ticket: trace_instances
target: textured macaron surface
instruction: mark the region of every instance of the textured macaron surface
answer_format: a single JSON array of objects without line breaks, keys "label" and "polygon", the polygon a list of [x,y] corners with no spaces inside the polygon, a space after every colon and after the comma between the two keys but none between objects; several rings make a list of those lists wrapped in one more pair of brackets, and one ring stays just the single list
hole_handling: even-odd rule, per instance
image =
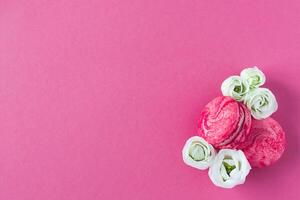
[{"label": "textured macaron surface", "polygon": [[228,139],[222,143],[221,142],[220,148],[239,149],[241,149],[245,147],[245,141],[250,133],[251,124],[252,120],[250,111],[248,110],[246,106],[241,103],[239,103],[240,116],[240,120],[236,128],[236,129]]},{"label": "textured macaron surface", "polygon": [[276,162],[282,155],[284,151],[286,142],[285,138],[285,134],[282,128],[278,122],[273,119],[274,118],[269,117],[269,118],[262,120],[257,120],[253,119],[252,124],[249,135],[245,142],[247,146],[243,150],[246,156],[252,167],[263,167],[268,166]]},{"label": "textured macaron surface", "polygon": [[206,105],[202,112],[201,111],[200,118],[198,124],[198,131],[199,135],[207,140],[212,145],[217,148],[236,148],[249,132],[251,123],[251,115],[249,111],[243,104],[239,103],[231,98],[225,96],[221,96],[214,99]]}]

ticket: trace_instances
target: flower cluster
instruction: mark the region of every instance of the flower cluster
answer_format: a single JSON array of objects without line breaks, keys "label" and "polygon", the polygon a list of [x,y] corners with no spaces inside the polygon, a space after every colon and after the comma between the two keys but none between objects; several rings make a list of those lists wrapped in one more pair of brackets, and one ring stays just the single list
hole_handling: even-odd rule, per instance
[{"label": "flower cluster", "polygon": [[239,76],[231,76],[222,83],[221,89],[223,96],[216,97],[205,106],[201,113],[198,123],[198,136],[194,136],[187,140],[182,151],[183,161],[190,166],[202,170],[208,169],[208,174],[213,184],[219,187],[226,188],[231,188],[244,183],[252,167],[266,167],[276,162],[282,155],[285,149],[285,134],[279,123],[269,116],[276,111],[278,106],[274,95],[269,89],[260,87],[266,82],[265,74],[256,67],[244,69]]},{"label": "flower cluster", "polygon": [[188,139],[182,151],[183,161],[188,165],[195,168],[202,170],[209,168],[209,176],[213,183],[217,186],[225,188],[231,188],[237,185],[244,183],[247,175],[249,174],[251,167],[244,153],[240,150],[222,149],[216,154],[215,149],[202,138],[198,136],[194,136]]},{"label": "flower cluster", "polygon": [[278,106],[276,99],[273,93],[269,89],[265,88],[259,88],[264,84],[266,80],[264,73],[256,67],[251,68],[247,68],[242,71],[239,76],[231,76],[224,80],[221,87],[222,94],[225,96],[229,96],[237,101],[242,102],[246,105],[251,112],[252,116],[256,119],[261,120],[259,119],[264,119],[270,116],[277,110]]}]

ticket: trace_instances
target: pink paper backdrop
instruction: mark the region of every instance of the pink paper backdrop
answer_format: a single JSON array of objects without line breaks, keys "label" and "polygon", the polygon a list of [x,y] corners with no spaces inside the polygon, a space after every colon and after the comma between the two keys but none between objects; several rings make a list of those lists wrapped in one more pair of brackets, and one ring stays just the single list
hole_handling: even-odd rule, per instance
[{"label": "pink paper backdrop", "polygon": [[[195,199],[231,199],[299,199],[300,163],[299,159],[300,121],[299,103],[300,99],[300,4],[298,0],[270,0],[264,1],[242,0],[236,1],[156,0],[0,0],[0,200],[106,200]],[[259,65],[268,77],[267,86],[278,96],[279,110],[274,116],[286,131],[288,142],[284,157],[275,165],[265,169],[254,169],[248,177],[246,184],[230,190],[218,189],[210,181],[206,171],[199,171],[182,164],[181,150],[185,140],[196,133],[196,123],[202,108],[210,100],[220,94],[220,83],[229,75],[238,74],[243,67]]]}]

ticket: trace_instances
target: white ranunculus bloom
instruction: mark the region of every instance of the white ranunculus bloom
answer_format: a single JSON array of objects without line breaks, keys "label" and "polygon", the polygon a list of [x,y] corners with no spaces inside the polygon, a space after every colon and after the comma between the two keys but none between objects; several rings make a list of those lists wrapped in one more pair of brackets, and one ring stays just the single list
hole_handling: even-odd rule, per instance
[{"label": "white ranunculus bloom", "polygon": [[240,150],[223,149],[218,152],[218,153],[213,161],[213,162],[209,170],[209,176],[213,183],[217,186],[224,188],[232,188],[237,185],[245,183],[246,177],[249,173],[251,169],[251,167],[246,157],[242,151]]},{"label": "white ranunculus bloom", "polygon": [[222,94],[225,96],[229,96],[238,101],[243,101],[244,97],[249,90],[249,86],[247,82],[242,79],[238,76],[231,76],[222,82],[221,88]]},{"label": "white ranunculus bloom", "polygon": [[269,89],[265,88],[256,88],[248,93],[245,97],[244,102],[247,106],[251,113],[254,118],[260,120],[260,119],[264,119],[270,116],[278,109],[278,105],[276,99],[274,95]]},{"label": "white ranunculus bloom", "polygon": [[188,165],[195,168],[203,170],[208,168],[210,165],[215,155],[215,151],[212,145],[208,144],[202,137],[197,136],[193,136],[187,140],[184,147],[182,151],[183,161]]},{"label": "white ranunculus bloom", "polygon": [[248,82],[250,89],[252,89],[257,88],[261,86],[265,83],[266,79],[264,73],[256,67],[251,67],[253,68],[247,68],[243,70],[242,71],[240,75],[242,79]]}]

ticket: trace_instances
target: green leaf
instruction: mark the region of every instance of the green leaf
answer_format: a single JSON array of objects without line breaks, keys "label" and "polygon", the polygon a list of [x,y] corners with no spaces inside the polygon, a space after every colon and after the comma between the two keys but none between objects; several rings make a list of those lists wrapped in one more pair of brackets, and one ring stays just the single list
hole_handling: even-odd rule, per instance
[{"label": "green leaf", "polygon": [[223,163],[223,164],[225,168],[228,175],[230,175],[231,171],[235,169],[237,167],[233,165],[229,165],[228,163],[224,162]]}]

